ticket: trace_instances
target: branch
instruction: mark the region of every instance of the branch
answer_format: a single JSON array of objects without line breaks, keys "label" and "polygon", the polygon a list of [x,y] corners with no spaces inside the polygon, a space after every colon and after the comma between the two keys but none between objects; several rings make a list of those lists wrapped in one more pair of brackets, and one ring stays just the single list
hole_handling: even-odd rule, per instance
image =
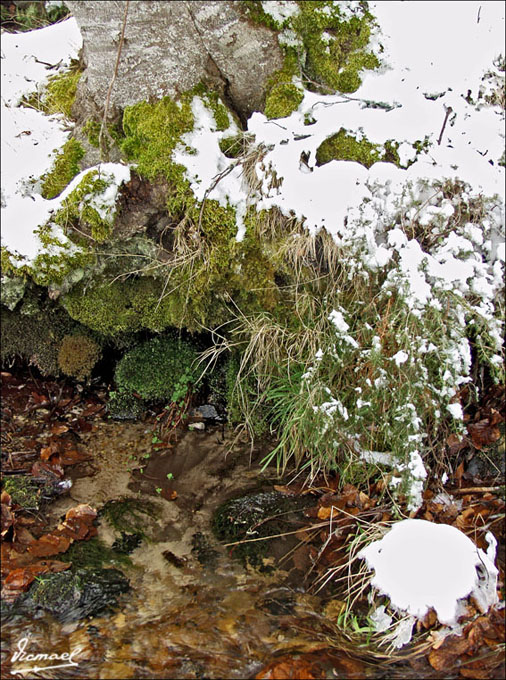
[{"label": "branch", "polygon": [[126,0],[122,26],[119,41],[116,60],[113,75],[110,82],[106,97],[103,117],[98,140],[102,156],[107,161],[107,152],[103,138],[106,131],[106,126],[112,90],[118,71],[124,39],[127,18],[130,0]]}]

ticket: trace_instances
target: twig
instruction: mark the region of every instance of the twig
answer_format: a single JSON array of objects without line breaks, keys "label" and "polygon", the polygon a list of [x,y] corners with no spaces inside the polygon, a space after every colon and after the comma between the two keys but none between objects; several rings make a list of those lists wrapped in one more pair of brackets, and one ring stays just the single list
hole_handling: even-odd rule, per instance
[{"label": "twig", "polygon": [[472,487],[466,488],[452,489],[451,492],[453,494],[478,493],[485,493],[498,491],[504,488],[504,486],[494,486],[492,487]]},{"label": "twig", "polygon": [[112,90],[118,71],[124,39],[127,18],[130,0],[126,0],[122,26],[119,41],[115,66],[113,74],[109,86],[106,97],[104,112],[103,118],[99,134],[99,146],[103,158],[107,161],[107,151],[104,146],[103,139],[104,133],[106,129],[106,125]]},{"label": "twig", "polygon": [[439,137],[436,144],[440,145],[442,140],[443,135],[448,119],[453,110],[451,106],[446,109],[446,112],[444,120]]}]

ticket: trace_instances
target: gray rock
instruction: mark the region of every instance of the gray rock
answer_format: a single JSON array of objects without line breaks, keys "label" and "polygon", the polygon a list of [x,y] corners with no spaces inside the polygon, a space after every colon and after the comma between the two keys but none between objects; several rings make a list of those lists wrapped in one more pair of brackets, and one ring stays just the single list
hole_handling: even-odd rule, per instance
[{"label": "gray rock", "polygon": [[[191,1],[178,0],[169,2],[155,0],[148,2],[133,1],[129,4],[124,40],[119,68],[110,99],[110,107],[122,109],[139,101],[167,96],[174,97],[203,81],[221,93],[226,102],[244,121],[251,112],[262,108],[264,83],[271,73],[282,66],[283,56],[278,44],[276,33],[268,28],[248,21],[237,0]],[[86,71],[79,84],[75,110],[80,119],[103,109],[116,60],[126,3],[106,0],[82,2],[67,0],[66,3],[77,21],[83,36],[83,58],[86,65]]]}]

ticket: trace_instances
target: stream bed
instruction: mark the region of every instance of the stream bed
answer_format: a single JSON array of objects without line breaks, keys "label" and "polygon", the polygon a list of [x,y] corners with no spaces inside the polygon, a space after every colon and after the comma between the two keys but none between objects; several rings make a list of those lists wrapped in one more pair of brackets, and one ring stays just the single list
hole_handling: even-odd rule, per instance
[{"label": "stream bed", "polygon": [[[65,468],[65,479],[72,479],[72,486],[43,508],[44,532],[52,531],[76,506],[97,509],[96,536],[77,542],[85,556],[93,544],[102,550],[103,567],[120,569],[130,584],[129,592],[119,592],[113,605],[98,613],[78,618],[68,609],[6,609],[2,638],[2,677],[127,679],[131,678],[292,678],[439,677],[423,657],[393,664],[379,657],[376,661],[362,649],[350,649],[349,641],[330,634],[333,616],[328,594],[312,593],[307,575],[311,570],[310,552],[301,540],[307,521],[304,514],[313,499],[291,497],[271,469],[261,475],[259,463],[267,450],[255,449],[221,424],[207,424],[203,430],[183,426],[169,445],[159,444],[151,422],[112,422],[96,402],[81,402],[72,409],[72,399],[59,392],[62,413],[50,405],[31,409],[41,387],[12,377],[7,380],[4,455],[12,465],[18,451],[39,451],[59,451],[55,443],[71,440],[65,452],[80,451],[84,459]],[[229,528],[241,523],[246,507],[257,520],[250,523],[251,546],[262,546],[242,560],[237,559],[241,542],[218,540],[216,516]],[[111,559],[113,549],[134,534],[135,538],[123,552],[124,561]],[[277,523],[269,525],[268,534],[283,534],[267,542],[261,534],[268,515],[277,515]],[[53,655],[53,660],[38,660],[25,655]],[[122,522],[131,523],[129,534],[118,530]],[[65,562],[65,553],[54,557]],[[444,675],[458,678],[458,671]]]}]

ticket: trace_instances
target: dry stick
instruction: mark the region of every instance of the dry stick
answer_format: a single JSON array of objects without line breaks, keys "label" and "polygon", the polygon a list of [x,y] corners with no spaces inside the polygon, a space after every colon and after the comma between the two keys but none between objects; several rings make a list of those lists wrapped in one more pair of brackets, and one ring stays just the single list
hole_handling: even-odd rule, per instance
[{"label": "dry stick", "polygon": [[119,42],[115,66],[112,78],[107,92],[103,118],[99,134],[99,147],[103,158],[107,161],[107,152],[103,143],[103,136],[106,129],[106,124],[112,90],[118,71],[124,39],[126,23],[130,0],[126,0],[122,26]]},{"label": "dry stick", "polygon": [[477,493],[484,493],[498,491],[504,488],[504,486],[494,486],[490,487],[474,487],[455,489],[451,490],[452,495],[453,494]]},{"label": "dry stick", "polygon": [[446,109],[446,112],[444,120],[439,137],[436,144],[440,145],[442,140],[443,135],[448,119],[453,110],[451,106]]}]

